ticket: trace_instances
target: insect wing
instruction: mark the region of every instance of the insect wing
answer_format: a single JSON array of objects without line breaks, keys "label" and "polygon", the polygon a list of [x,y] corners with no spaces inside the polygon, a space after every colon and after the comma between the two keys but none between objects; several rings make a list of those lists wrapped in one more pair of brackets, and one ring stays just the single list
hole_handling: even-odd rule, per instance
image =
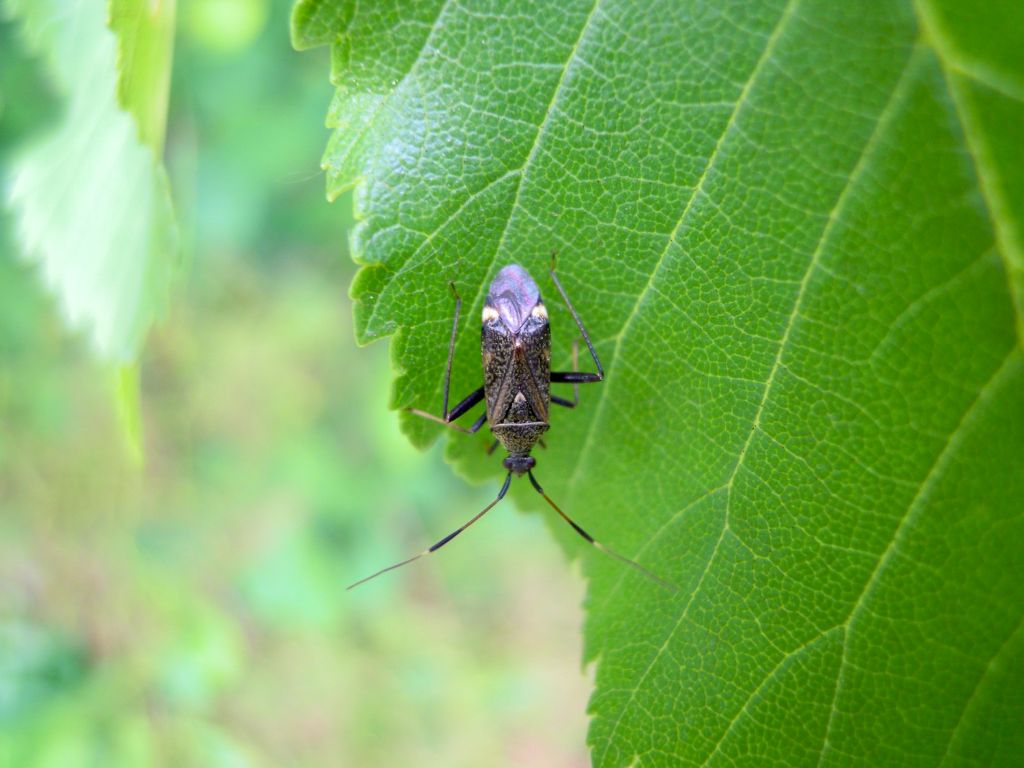
[{"label": "insect wing", "polygon": [[537,284],[524,268],[515,263],[502,269],[491,284],[485,307],[495,311],[507,328],[514,333],[518,331],[540,303],[540,293]]}]

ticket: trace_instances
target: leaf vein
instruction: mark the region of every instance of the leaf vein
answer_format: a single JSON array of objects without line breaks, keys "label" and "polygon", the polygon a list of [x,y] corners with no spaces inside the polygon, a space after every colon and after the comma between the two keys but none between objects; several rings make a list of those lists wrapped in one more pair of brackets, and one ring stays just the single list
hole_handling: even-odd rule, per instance
[{"label": "leaf vein", "polygon": [[[891,120],[896,104],[910,80],[909,74],[913,69],[911,64],[919,49],[913,49],[885,105],[880,112],[874,129],[864,145],[858,159],[832,209],[816,245],[798,290],[794,305],[780,340],[776,356],[764,386],[764,392],[753,419],[752,426],[731,473],[724,486],[727,492],[722,529],[696,587],[691,593],[679,618],[639,679],[625,707],[621,709],[606,743],[605,755],[613,739],[624,713],[632,703],[636,694],[680,627],[713,566],[722,542],[729,531],[729,516],[734,483],[759,425],[786,347],[812,276],[841,212],[845,206],[851,191],[860,179],[869,158]],[[768,58],[785,25],[795,9],[798,0],[790,0],[770,38],[767,46],[741,96],[742,101],[757,73]],[[708,164],[703,181],[729,129],[728,125]],[[631,320],[647,292],[646,288],[641,294]],[[679,223],[685,219],[689,204]]]},{"label": "leaf vein", "polygon": [[818,763],[819,767],[830,749],[829,738],[843,687],[844,672],[849,663],[847,656],[849,641],[858,617],[865,607],[870,596],[893,557],[897,554],[899,545],[918,518],[928,493],[955,453],[966,429],[977,416],[980,408],[991,394],[1013,370],[1020,357],[1018,348],[1014,346],[1008,352],[989,379],[981,386],[975,397],[965,410],[925,475],[875,567],[852,606],[842,625],[846,628],[841,660],[827,728]]},{"label": "leaf vein", "polygon": [[[424,249],[432,242],[434,238],[451,224],[456,221],[467,208],[486,194],[493,188],[504,182],[512,176],[521,173],[520,169],[510,170],[489,181],[482,187],[466,196],[465,200],[446,218],[428,233],[417,233],[423,235],[423,240],[391,277],[388,286],[393,285],[395,279],[415,268],[427,260],[418,258]],[[374,305],[367,323],[367,327],[372,327],[377,315],[378,310],[383,302],[378,299]],[[381,296],[387,292],[386,287]]]},{"label": "leaf vein", "polygon": [[[535,158],[556,108],[585,37],[595,18],[602,0],[596,0],[584,21],[579,34],[570,51],[543,118],[540,123],[535,137],[520,170],[515,195],[493,256],[484,275],[489,276],[494,269],[503,250],[511,224],[520,205],[520,200],[524,181]],[[488,284],[486,278],[481,283],[471,306],[475,307],[481,300]]]},{"label": "leaf vein", "polygon": [[965,95],[955,81],[954,75],[965,76],[995,90],[1005,96],[1019,101],[1024,100],[1016,91],[1008,95],[1005,86],[994,85],[971,74],[964,73],[956,60],[953,47],[931,9],[927,7],[926,0],[917,0],[913,5],[923,31],[939,62],[952,105],[962,129],[967,152],[975,169],[976,180],[985,202],[985,209],[999,245],[999,251],[1004,263],[1007,291],[1014,309],[1018,344],[1024,344],[1024,248],[1018,228],[1014,225],[1011,205],[1005,198],[1001,169],[991,156],[990,148],[983,136],[984,132]]},{"label": "leaf vein", "polygon": [[735,104],[695,186],[667,240],[652,270],[647,283],[640,293],[617,336],[609,367],[605,391],[601,393],[595,414],[588,426],[574,471],[570,478],[569,487],[572,491],[577,485],[581,469],[584,465],[592,447],[597,424],[601,419],[607,401],[610,388],[610,380],[615,374],[623,341],[628,335],[631,327],[652,287],[678,234],[689,215],[695,202],[700,195],[727,137],[737,128],[739,115],[756,80],[770,59],[776,44],[800,0],[789,0],[774,28],[768,37],[764,48],[738,95]]},{"label": "leaf vein", "polygon": [[777,663],[767,674],[751,693],[731,720],[722,735],[709,754],[701,761],[704,766],[708,765],[718,752],[735,726],[741,721],[748,712],[750,706],[758,697],[767,685],[785,668],[795,659],[812,648],[835,632],[843,630],[841,624],[819,633],[793,650],[783,655]]},{"label": "leaf vein", "polygon": [[[357,147],[374,125],[380,114],[388,107],[395,96],[403,87],[421,60],[435,34],[441,27],[441,21],[450,7],[452,0],[444,0],[433,23],[429,29],[420,49],[401,79],[385,97],[381,98],[373,113],[350,143],[340,162],[336,161],[332,163],[337,167],[343,166],[346,159]],[[350,183],[333,189],[329,195],[329,199],[333,200],[344,191],[353,185]],[[356,17],[354,12],[349,24]]]},{"label": "leaf vein", "polygon": [[[619,364],[619,353],[622,343],[639,311],[679,231],[700,194],[718,155],[720,149],[736,124],[738,117],[755,81],[774,51],[774,48],[800,0],[789,0],[766,41],[765,47],[738,95],[735,106],[707,161],[703,172],[673,229],[644,289],[640,293],[617,338],[610,365],[608,379],[612,377]],[[626,704],[620,709],[608,737],[599,763],[603,763],[625,713],[629,709],[641,687],[688,613],[690,607],[712,565],[728,527],[724,525],[696,587],[689,595],[680,617],[666,637],[664,642],[652,658],[637,683],[632,689]],[[569,481],[570,490],[575,488],[582,467],[590,450],[595,432],[608,398],[609,381],[606,385],[606,391],[601,395],[596,412],[588,427],[574,472]]]},{"label": "leaf vein", "polygon": [[990,675],[996,662],[1012,644],[1024,627],[1024,618],[1022,618],[1014,629],[986,663],[981,672],[977,682],[966,700],[963,708],[955,726],[951,731],[950,736],[939,764],[940,768],[945,765],[950,756],[950,751],[954,744],[961,727],[966,720],[968,714],[973,706],[978,694],[983,688],[986,681],[990,679]]}]

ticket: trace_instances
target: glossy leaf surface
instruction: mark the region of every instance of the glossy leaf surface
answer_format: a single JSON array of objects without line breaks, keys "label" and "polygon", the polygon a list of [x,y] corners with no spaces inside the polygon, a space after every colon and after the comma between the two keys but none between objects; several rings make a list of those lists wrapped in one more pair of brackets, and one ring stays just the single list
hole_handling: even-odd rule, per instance
[{"label": "glossy leaf surface", "polygon": [[[538,453],[539,479],[587,529],[681,586],[674,597],[588,549],[587,659],[597,664],[590,736],[595,766],[1012,764],[1024,748],[1021,728],[1024,391],[1022,271],[1024,68],[1013,34],[1024,26],[1024,13],[1008,5],[967,16],[956,3],[712,2],[384,3],[302,0],[295,9],[293,39],[299,48],[331,43],[335,94],[327,122],[334,130],[324,157],[330,198],[352,188],[360,224],[352,239],[362,269],[353,286],[358,337],[364,341],[394,334],[395,405],[438,410],[452,306],[446,283],[454,279],[466,301],[453,378],[453,399],[480,385],[478,318],[488,283],[504,264],[520,262],[536,276],[551,312],[556,367],[566,367],[574,327],[545,274],[551,252],[609,371],[605,384],[583,389],[580,409],[555,413],[547,451]],[[486,439],[456,436],[449,452],[472,476],[499,476],[498,460],[481,457]],[[407,420],[408,434],[419,443],[437,435],[437,425]],[[519,498],[540,509],[527,487]]]}]

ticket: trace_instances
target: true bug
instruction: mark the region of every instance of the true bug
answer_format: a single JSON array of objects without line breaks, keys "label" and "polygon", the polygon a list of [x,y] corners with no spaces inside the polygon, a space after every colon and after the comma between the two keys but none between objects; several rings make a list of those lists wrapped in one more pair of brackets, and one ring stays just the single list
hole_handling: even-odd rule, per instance
[{"label": "true bug", "polygon": [[[466,523],[417,555],[382,569],[350,585],[350,589],[437,551],[478,520],[502,500],[508,491],[513,475],[527,475],[533,487],[558,514],[583,538],[597,549],[627,564],[670,590],[676,589],[638,564],[597,541],[565,513],[545,492],[532,473],[536,461],[530,452],[549,428],[548,414],[551,403],[570,408],[578,405],[578,384],[602,382],[604,375],[603,367],[586,330],[555,272],[554,258],[549,273],[577,326],[597,369],[596,373],[577,371],[578,342],[573,342],[573,371],[555,373],[550,370],[551,344],[548,314],[536,283],[523,266],[512,264],[502,269],[492,282],[483,308],[481,342],[484,383],[449,411],[449,395],[451,370],[461,310],[461,299],[453,281],[448,284],[456,300],[444,382],[443,414],[439,416],[410,407],[410,412],[466,433],[476,433],[487,421],[496,439],[489,452],[500,443],[508,453],[502,464],[508,473],[495,499]],[[453,423],[484,399],[487,403],[484,413],[468,428]],[[569,400],[550,393],[551,383],[572,383],[574,398]]]}]

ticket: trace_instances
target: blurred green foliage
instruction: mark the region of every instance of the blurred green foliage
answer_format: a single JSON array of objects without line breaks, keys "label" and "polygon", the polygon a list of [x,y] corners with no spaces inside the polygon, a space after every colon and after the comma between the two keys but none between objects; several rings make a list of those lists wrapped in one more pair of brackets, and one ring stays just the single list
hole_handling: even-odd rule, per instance
[{"label": "blurred green foliage", "polygon": [[[19,22],[22,40],[44,66],[62,107],[13,161],[4,203],[12,211],[21,255],[39,265],[37,273],[58,302],[67,325],[88,336],[98,358],[114,365],[133,366],[148,329],[164,307],[179,250],[179,237],[167,175],[162,163],[173,27],[173,0],[151,15],[144,0],[117,0],[110,5],[96,0],[5,0],[0,7]],[[121,374],[131,396],[122,400],[127,406],[136,402],[137,378],[133,370]]]},{"label": "blurred green foliage", "polygon": [[[345,291],[353,270],[344,250],[347,204],[326,205],[318,162],[325,133],[319,127],[329,94],[320,57],[292,54],[285,5],[259,0],[180,3],[168,135],[168,163],[185,238],[187,274],[165,323],[153,333],[140,364],[147,466],[141,473],[124,453],[107,376],[91,362],[83,339],[68,335],[33,271],[16,258],[7,219],[0,225],[0,766],[209,766],[582,765],[586,680],[578,668],[579,585],[536,519],[514,514],[510,504],[441,556],[349,594],[343,585],[434,540],[466,519],[493,495],[493,488],[470,488],[452,476],[436,450],[423,456],[408,446],[387,406],[389,373],[384,347],[355,349]],[[44,74],[9,23],[0,25],[0,166],[8,168],[13,152],[57,116]]]}]

